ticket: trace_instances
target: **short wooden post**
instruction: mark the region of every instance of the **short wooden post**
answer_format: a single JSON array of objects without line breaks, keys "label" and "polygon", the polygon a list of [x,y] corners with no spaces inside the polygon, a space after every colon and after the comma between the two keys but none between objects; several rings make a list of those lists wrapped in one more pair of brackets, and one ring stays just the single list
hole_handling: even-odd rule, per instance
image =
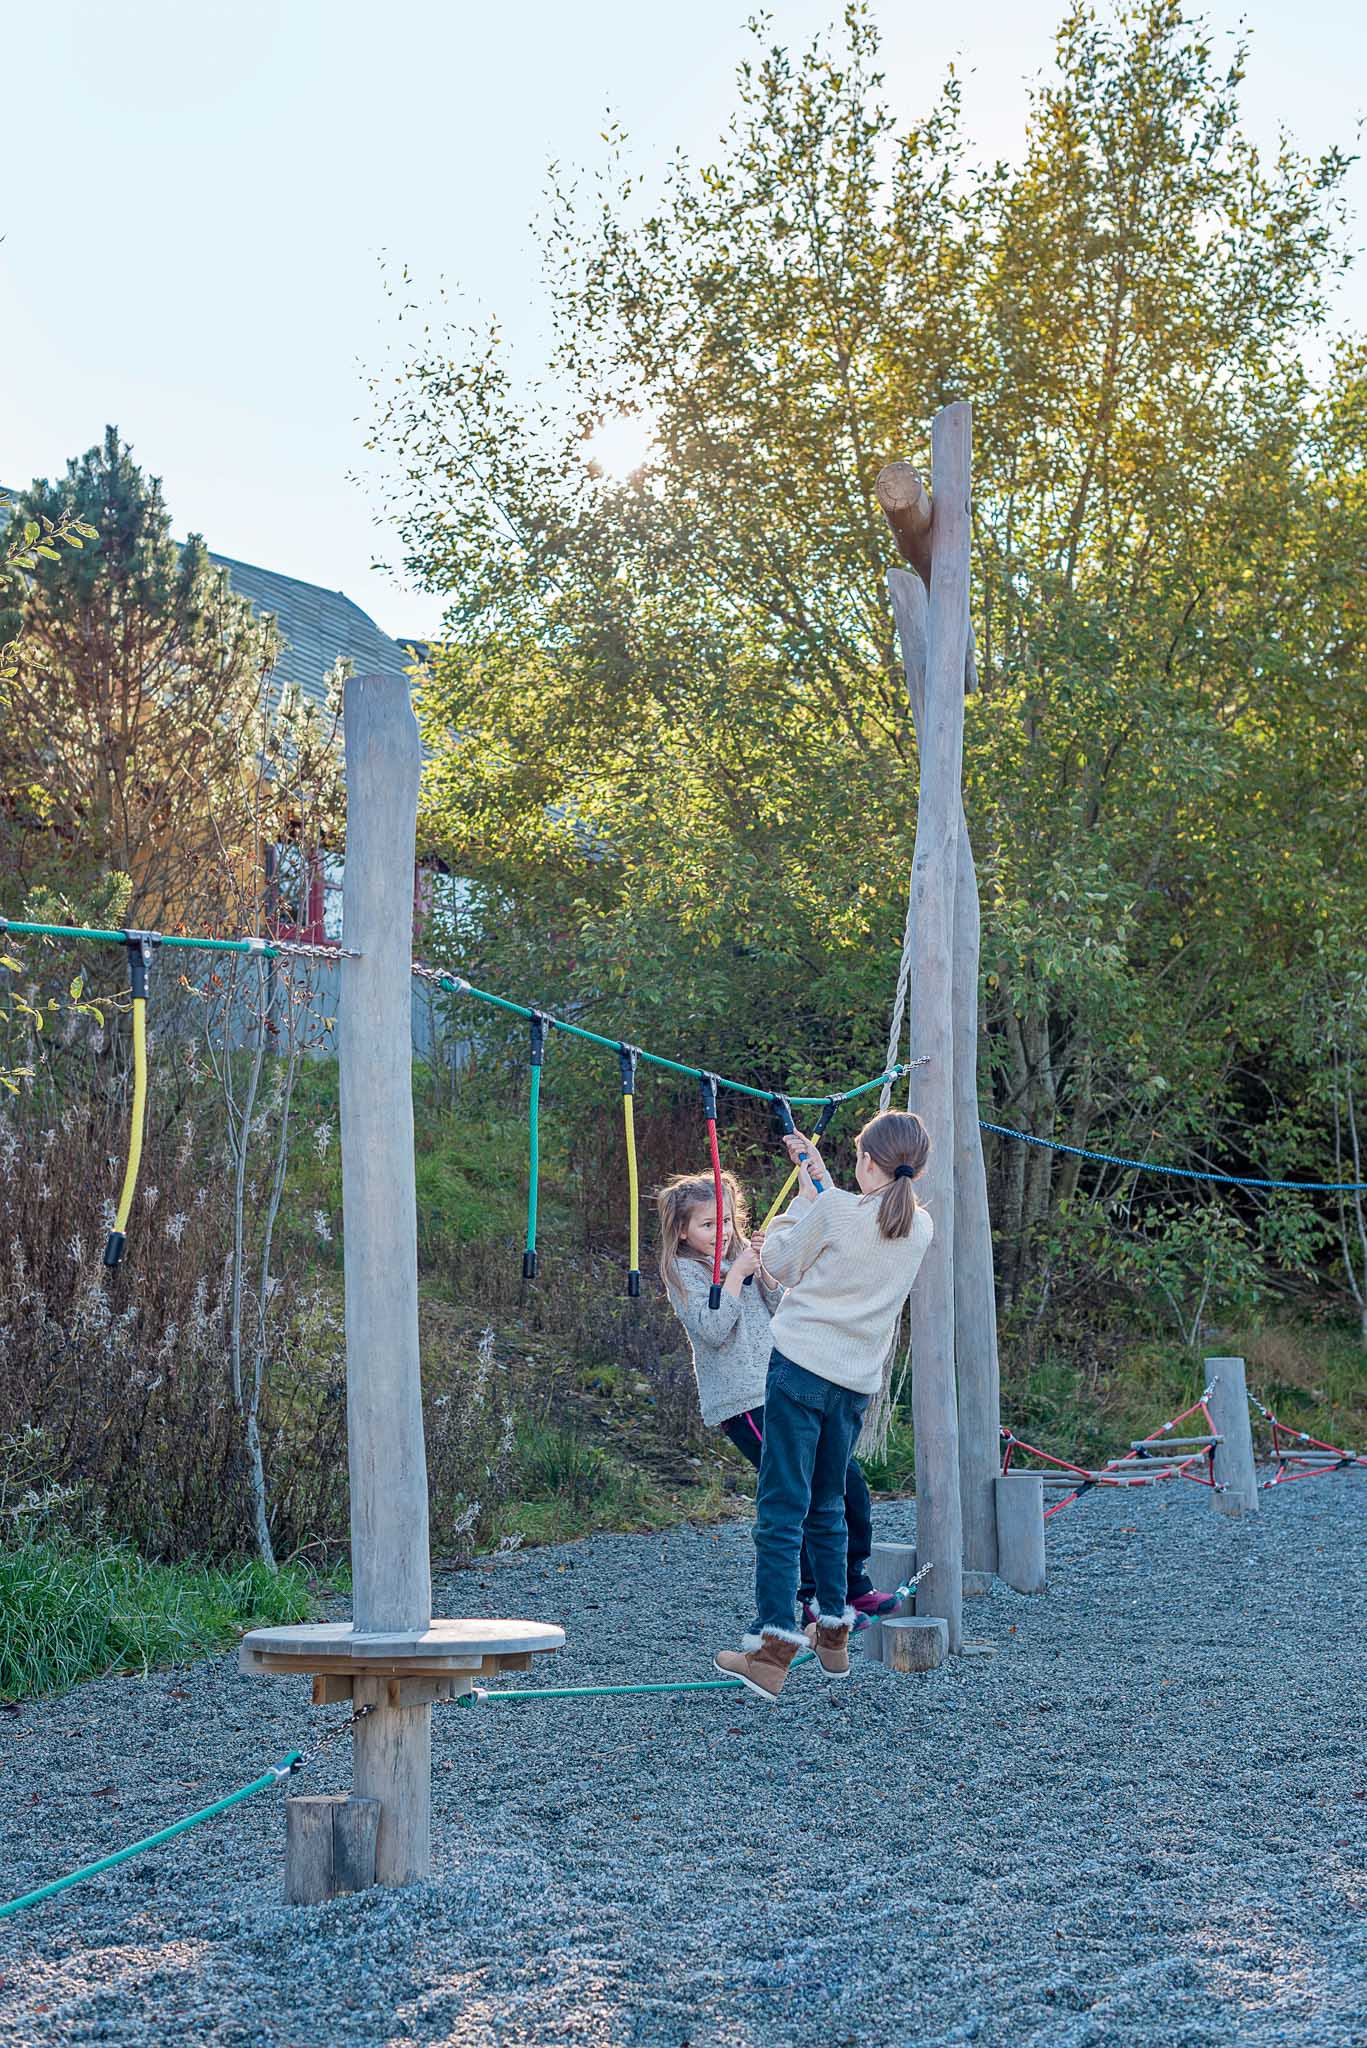
[{"label": "short wooden post", "polygon": [[995,1478],[995,1496],[999,1576],[1017,1592],[1030,1595],[1041,1594],[1047,1589],[1043,1516],[1043,1478],[1039,1473],[1011,1472]]},{"label": "short wooden post", "polygon": [[914,1673],[937,1669],[948,1655],[948,1623],[944,1617],[895,1617],[881,1623],[883,1650],[881,1660],[887,1669],[900,1673]]},{"label": "short wooden post", "polygon": [[[867,1567],[869,1575],[876,1590],[883,1593],[893,1592],[914,1580],[916,1569],[915,1546],[884,1541],[873,1543]],[[866,1657],[873,1662],[883,1662],[882,1620],[874,1620],[858,1635]],[[914,1593],[902,1597],[889,1616],[911,1616],[914,1612]]]},{"label": "short wooden post", "polygon": [[911,1054],[927,1063],[912,1070],[911,1104],[928,1127],[933,1147],[922,1190],[934,1224],[934,1237],[911,1297],[918,1549],[931,1568],[917,1591],[917,1614],[945,1619],[950,1654],[957,1653],[961,1634],[963,1545],[954,1335],[955,1116],[953,998],[954,913],[962,794],[963,682],[969,621],[971,406],[959,402],[937,413],[932,429],[934,504],[930,531],[931,577],[927,616],[924,709],[920,733],[920,785],[911,890],[915,936]]},{"label": "short wooden post", "polygon": [[1214,1447],[1214,1475],[1217,1488],[1212,1497],[1217,1509],[1230,1517],[1241,1518],[1260,1511],[1244,1359],[1215,1357],[1204,1360],[1208,1386],[1211,1390],[1207,1403],[1216,1434],[1223,1440]]},{"label": "short wooden post", "polygon": [[[421,745],[404,680],[369,674],[347,681],[344,696],[347,802],[343,943],[361,956],[347,961],[339,1031],[353,1623],[356,1633],[427,1628],[431,1620],[428,1498],[419,1366],[415,1178],[411,1081],[411,972],[413,873]],[[415,1882],[430,1874],[430,1704],[392,1705],[383,1681],[357,1681],[354,1703],[374,1708],[354,1729],[354,1781],[357,1792],[381,1802],[375,1876],[384,1885]]]},{"label": "short wooden post", "polygon": [[286,1844],[285,1899],[289,1904],[313,1904],[368,1888],[375,1880],[375,1857],[380,1801],[353,1795],[291,1797],[286,1800]]}]

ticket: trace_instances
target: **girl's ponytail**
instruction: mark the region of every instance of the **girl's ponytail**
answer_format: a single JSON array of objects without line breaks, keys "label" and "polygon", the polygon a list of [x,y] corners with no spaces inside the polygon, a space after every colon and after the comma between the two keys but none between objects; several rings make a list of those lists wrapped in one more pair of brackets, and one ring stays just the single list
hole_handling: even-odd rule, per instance
[{"label": "girl's ponytail", "polygon": [[919,1117],[911,1113],[885,1112],[873,1118],[859,1133],[858,1143],[870,1160],[890,1177],[888,1185],[878,1192],[880,1235],[887,1239],[904,1239],[911,1233],[918,1205],[912,1182],[923,1172],[930,1153],[930,1139]]}]

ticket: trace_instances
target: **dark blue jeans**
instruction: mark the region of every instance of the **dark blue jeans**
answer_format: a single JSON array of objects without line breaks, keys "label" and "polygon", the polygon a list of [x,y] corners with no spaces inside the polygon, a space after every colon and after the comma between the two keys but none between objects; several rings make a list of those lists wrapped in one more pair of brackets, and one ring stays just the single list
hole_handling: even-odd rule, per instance
[{"label": "dark blue jeans", "polygon": [[756,1551],[756,1634],[768,1626],[792,1633],[804,1534],[814,1580],[819,1613],[841,1615],[846,1603],[847,1533],[844,1502],[846,1474],[869,1399],[810,1372],[775,1350],[771,1356],[766,1387],[764,1439],[759,1474],[754,1540]]},{"label": "dark blue jeans", "polygon": [[[844,1504],[847,1529],[846,1598],[850,1603],[873,1588],[866,1568],[872,1547],[872,1505],[867,1483],[857,1460],[851,1456],[845,1476]],[[731,1442],[757,1470],[761,1464],[766,1410],[761,1406],[724,1421],[720,1426]],[[798,1602],[815,1600],[815,1579],[805,1538],[801,1550]]]}]

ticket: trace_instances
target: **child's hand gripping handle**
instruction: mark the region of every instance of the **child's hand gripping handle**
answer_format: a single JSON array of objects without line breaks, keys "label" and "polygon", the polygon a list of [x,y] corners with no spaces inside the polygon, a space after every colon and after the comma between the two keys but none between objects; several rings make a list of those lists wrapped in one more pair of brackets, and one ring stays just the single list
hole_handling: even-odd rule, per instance
[{"label": "child's hand gripping handle", "polygon": [[[790,1106],[783,1096],[775,1096],[774,1102],[783,1126],[785,1143],[790,1155],[799,1167],[807,1166],[815,1155],[817,1166],[822,1164],[819,1154],[814,1154],[806,1148],[808,1141],[797,1130]],[[824,1191],[824,1181],[815,1170],[808,1173],[813,1186],[818,1193]],[[798,1140],[796,1146],[789,1140]]]}]

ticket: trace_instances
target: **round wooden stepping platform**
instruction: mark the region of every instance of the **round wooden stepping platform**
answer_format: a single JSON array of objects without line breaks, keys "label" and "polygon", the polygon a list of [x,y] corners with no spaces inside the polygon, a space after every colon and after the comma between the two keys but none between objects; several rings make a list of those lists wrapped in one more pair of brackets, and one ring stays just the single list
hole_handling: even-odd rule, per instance
[{"label": "round wooden stepping platform", "polygon": [[315,1703],[328,1703],[351,1696],[353,1680],[426,1681],[393,1704],[408,1704],[469,1690],[480,1676],[530,1668],[532,1656],[564,1647],[564,1630],[554,1625],[515,1619],[435,1619],[424,1629],[360,1632],[349,1622],[264,1627],[247,1633],[239,1648],[239,1666],[244,1673],[261,1676],[313,1676]]}]

